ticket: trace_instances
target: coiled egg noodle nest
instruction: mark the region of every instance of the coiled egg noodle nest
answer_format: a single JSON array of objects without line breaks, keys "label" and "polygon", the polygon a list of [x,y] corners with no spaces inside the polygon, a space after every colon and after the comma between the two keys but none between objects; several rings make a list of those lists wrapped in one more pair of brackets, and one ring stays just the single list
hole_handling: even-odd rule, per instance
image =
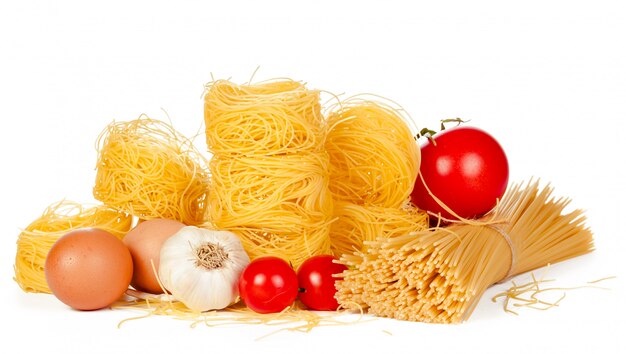
[{"label": "coiled egg noodle nest", "polygon": [[329,231],[332,220],[333,201],[329,189],[329,160],[323,144],[326,130],[319,101],[319,91],[307,89],[303,83],[287,79],[280,79],[256,84],[238,85],[226,80],[217,80],[207,85],[204,100],[206,134],[207,144],[213,156],[209,165],[211,174],[209,212],[210,220],[216,227],[237,233],[251,259],[272,255],[288,260],[296,268],[310,256],[330,253]]},{"label": "coiled egg noodle nest", "polygon": [[204,105],[207,146],[214,155],[222,156],[235,155],[281,155],[302,152],[320,151],[323,147],[325,131],[319,100],[319,91],[307,89],[303,83],[288,79],[281,79],[252,84],[237,85],[227,80],[218,80],[207,84]]},{"label": "coiled egg noodle nest", "polygon": [[14,268],[16,281],[23,291],[30,292],[51,293],[45,278],[44,267],[47,255],[51,248],[58,239],[71,231],[83,228],[90,228],[95,227],[107,231],[121,239],[130,230],[132,223],[132,217],[128,214],[103,205],[88,207],[72,201],[63,200],[48,206],[41,216],[29,224],[20,234],[17,241],[17,250]]},{"label": "coiled egg noodle nest", "polygon": [[355,96],[330,107],[327,120],[329,131],[324,145],[330,157],[331,165],[330,187],[334,200],[345,201],[360,205],[393,208],[400,208],[406,204],[414,185],[420,165],[420,150],[408,125],[410,118],[403,116],[403,110],[381,100],[374,100]]},{"label": "coiled egg noodle nest", "polygon": [[330,189],[336,204],[334,214],[336,220],[331,226],[331,249],[336,256],[362,249],[364,242],[396,236],[426,229],[428,225],[428,215],[410,203],[409,198],[419,170],[420,160],[420,151],[409,126],[411,120],[397,104],[380,99],[363,96],[354,96],[338,103],[328,109],[327,124],[329,128],[325,144],[330,160]]},{"label": "coiled egg noodle nest", "polygon": [[209,208],[212,222],[220,228],[234,232],[239,235],[245,249],[252,258],[263,256],[277,256],[289,261],[296,267],[315,254],[329,253],[330,247],[329,231],[332,219],[333,202],[328,189],[328,160],[325,154],[312,152],[305,154],[293,154],[276,156],[254,157],[241,156],[224,158],[215,155],[210,162],[212,177]]},{"label": "coiled egg noodle nest", "polygon": [[113,122],[104,129],[97,141],[98,156],[96,181],[93,191],[94,197],[110,207],[144,219],[161,218],[174,219],[189,225],[197,225],[206,221],[206,213],[209,185],[209,175],[206,159],[196,150],[191,141],[178,132],[170,124],[142,116],[138,119],[125,122]]}]

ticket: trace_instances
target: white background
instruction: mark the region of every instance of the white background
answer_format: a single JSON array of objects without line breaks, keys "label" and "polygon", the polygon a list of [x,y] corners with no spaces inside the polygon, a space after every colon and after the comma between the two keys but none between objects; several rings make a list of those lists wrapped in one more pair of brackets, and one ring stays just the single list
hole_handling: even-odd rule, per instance
[{"label": "white background", "polygon": [[[626,10],[620,1],[417,2],[261,1],[130,2],[6,1],[0,7],[0,114],[4,128],[0,142],[2,174],[0,270],[4,331],[1,347],[26,352],[242,352],[249,349],[260,352],[405,352],[426,353],[465,352],[491,353],[624,352],[623,338],[618,338],[618,326],[624,326],[624,213],[626,85]],[[555,266],[546,273],[562,286],[581,285],[587,281],[613,275],[619,277],[603,284],[612,290],[585,289],[568,292],[560,307],[545,311],[522,310],[519,317],[507,314],[488,297],[505,288],[506,284],[490,289],[469,321],[461,325],[430,325],[381,319],[352,326],[319,328],[308,334],[280,333],[257,342],[256,338],[275,330],[265,326],[190,329],[187,323],[168,318],[151,318],[116,327],[118,321],[136,314],[123,311],[76,312],[69,309],[50,295],[24,294],[12,279],[16,236],[51,203],[63,198],[90,203],[96,157],[95,138],[111,120],[131,120],[143,113],[166,120],[165,109],[178,130],[191,137],[202,127],[202,86],[214,76],[245,83],[258,65],[257,79],[287,77],[308,82],[310,87],[348,94],[367,92],[389,97],[406,107],[418,125],[435,127],[441,118],[462,117],[496,135],[508,154],[513,182],[536,176],[555,185],[557,194],[572,197],[573,207],[585,209],[596,238],[596,252]],[[203,136],[196,139],[199,150],[206,150]]]}]

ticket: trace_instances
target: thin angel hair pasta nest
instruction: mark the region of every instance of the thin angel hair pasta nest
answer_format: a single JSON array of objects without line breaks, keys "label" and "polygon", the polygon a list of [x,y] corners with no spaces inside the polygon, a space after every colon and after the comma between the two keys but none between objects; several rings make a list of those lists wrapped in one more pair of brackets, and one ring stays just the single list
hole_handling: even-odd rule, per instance
[{"label": "thin angel hair pasta nest", "polygon": [[319,103],[319,92],[307,89],[304,84],[291,80],[276,80],[255,84],[237,85],[225,80],[218,80],[208,85],[205,95],[205,119],[207,144],[213,155],[209,165],[211,175],[209,213],[211,223],[219,228],[235,232],[240,236],[244,247],[252,259],[266,255],[274,255],[291,262],[295,268],[311,256],[330,252],[329,230],[332,219],[333,202],[329,189],[328,156],[324,150],[323,142],[325,131]]},{"label": "thin angel hair pasta nest", "polygon": [[392,208],[399,208],[406,203],[415,182],[420,164],[420,150],[408,125],[410,119],[402,115],[403,110],[381,101],[367,100],[356,96],[338,104],[329,110],[327,121],[329,130],[325,143],[325,147],[330,156],[331,166],[331,181],[330,188],[335,199],[356,204]]},{"label": "thin angel hair pasta nest", "polygon": [[15,273],[15,280],[24,292],[34,292],[51,293],[45,278],[44,267],[47,254],[56,241],[70,231],[82,228],[96,227],[109,232],[121,239],[130,229],[132,224],[132,217],[126,213],[115,210],[103,205],[87,207],[75,202],[64,200],[48,206],[41,216],[29,224],[20,234],[17,241],[17,250],[14,269]]},{"label": "thin angel hair pasta nest", "polygon": [[214,156],[210,163],[212,178],[210,193],[212,197],[208,206],[212,221],[217,227],[235,232],[240,236],[243,245],[251,258],[269,255],[285,258],[296,267],[314,254],[330,253],[329,231],[332,218],[333,202],[328,192],[327,157],[322,153],[313,153],[307,154],[294,154],[253,158],[244,156],[225,158]]},{"label": "thin angel hair pasta nest", "polygon": [[97,141],[98,155],[96,182],[93,191],[94,197],[109,206],[143,219],[160,218],[174,219],[189,225],[197,225],[206,221],[206,212],[209,184],[209,175],[206,159],[196,150],[191,141],[178,132],[170,124],[142,116],[138,119],[125,122],[113,122],[103,130]]},{"label": "thin angel hair pasta nest", "polygon": [[254,84],[238,85],[226,80],[218,80],[207,84],[204,100],[207,145],[212,153],[218,155],[240,154],[245,155],[272,155],[311,151],[319,151],[322,146],[325,133],[319,100],[319,91],[307,89],[303,83],[287,79],[281,79]]},{"label": "thin angel hair pasta nest", "polygon": [[[593,239],[590,231],[584,224],[585,218],[580,210],[562,214],[570,200],[552,198],[552,187],[539,188],[539,181],[534,181],[523,188],[519,184],[510,188],[492,215],[485,217],[483,224],[454,224],[448,227],[414,233],[369,243],[365,251],[343,256],[340,261],[351,268],[343,273],[343,281],[339,282],[337,297],[341,304],[357,303],[372,314],[404,320],[443,323],[457,323],[467,319],[471,314],[479,299],[488,287],[511,276],[590,252],[593,248]],[[504,220],[494,225],[493,220]]]},{"label": "thin angel hair pasta nest", "polygon": [[327,124],[330,128],[324,145],[330,156],[330,188],[336,203],[334,214],[336,219],[331,226],[331,242],[333,254],[340,255],[362,249],[364,242],[373,241],[378,238],[387,238],[423,230],[429,226],[427,214],[419,210],[409,203],[408,199],[419,170],[420,158],[420,151],[409,127],[411,120],[398,105],[378,97],[359,95],[340,101],[328,109]]}]

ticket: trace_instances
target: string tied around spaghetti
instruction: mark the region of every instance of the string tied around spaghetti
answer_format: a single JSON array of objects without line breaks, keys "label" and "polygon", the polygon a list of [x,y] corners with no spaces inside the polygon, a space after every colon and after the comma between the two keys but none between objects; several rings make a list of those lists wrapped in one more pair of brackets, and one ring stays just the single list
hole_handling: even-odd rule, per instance
[{"label": "string tied around spaghetti", "polygon": [[[498,283],[502,283],[506,281],[514,275],[514,272],[517,261],[517,255],[516,248],[511,238],[507,232],[503,230],[500,226],[503,222],[499,220],[490,220],[486,221],[478,220],[465,219],[461,220],[452,220],[443,218],[440,214],[438,214],[439,220],[443,220],[449,224],[465,225],[476,226],[480,226],[489,228],[497,232],[506,242],[509,247],[511,255],[511,260],[510,265],[505,275]],[[430,215],[434,214],[430,212],[426,212]],[[436,228],[441,228],[441,226],[437,226]]]},{"label": "string tied around spaghetti", "polygon": [[498,224],[486,224],[485,226],[490,228],[497,232],[507,243],[510,249],[511,255],[511,260],[509,268],[505,276],[497,283],[502,283],[506,281],[514,275],[514,270],[517,260],[517,254],[516,249],[511,238],[507,232],[502,229]]},{"label": "string tied around spaghetti", "polygon": [[[517,256],[515,247],[510,236],[499,225],[504,221],[496,219],[496,213],[490,212],[492,216],[490,220],[482,219],[469,219],[461,217],[435,195],[430,189],[420,173],[419,177],[428,193],[442,208],[458,219],[458,220],[444,218],[440,212],[436,214],[430,211],[427,211],[428,215],[437,218],[438,226],[443,221],[448,224],[461,224],[477,226],[489,227],[498,233],[507,243],[510,249],[511,255],[511,260],[509,268],[506,274],[498,283],[504,282],[514,275],[513,273],[517,260]],[[497,198],[496,205],[492,211],[497,209],[501,202],[501,200]]]}]

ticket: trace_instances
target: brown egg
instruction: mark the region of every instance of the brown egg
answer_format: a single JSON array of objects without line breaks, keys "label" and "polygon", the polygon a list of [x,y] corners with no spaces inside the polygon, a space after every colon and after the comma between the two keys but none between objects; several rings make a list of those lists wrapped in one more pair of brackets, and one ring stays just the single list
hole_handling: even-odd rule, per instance
[{"label": "brown egg", "polygon": [[[128,248],[132,256],[134,267],[134,272],[131,284],[135,289],[146,292],[156,294],[164,293],[158,281],[154,270],[158,271],[160,256],[160,249],[165,240],[180,230],[185,225],[177,221],[166,219],[152,219],[140,223],[127,234],[124,238],[124,242]],[[155,269],[152,266],[151,260],[153,261]]]},{"label": "brown egg", "polygon": [[69,233],[59,239],[52,247],[47,256],[44,269],[48,285],[55,296],[64,303],[77,310],[94,310],[106,307],[122,296],[129,284],[133,273],[132,259],[129,251],[123,242],[108,232],[97,229],[80,229]]}]

